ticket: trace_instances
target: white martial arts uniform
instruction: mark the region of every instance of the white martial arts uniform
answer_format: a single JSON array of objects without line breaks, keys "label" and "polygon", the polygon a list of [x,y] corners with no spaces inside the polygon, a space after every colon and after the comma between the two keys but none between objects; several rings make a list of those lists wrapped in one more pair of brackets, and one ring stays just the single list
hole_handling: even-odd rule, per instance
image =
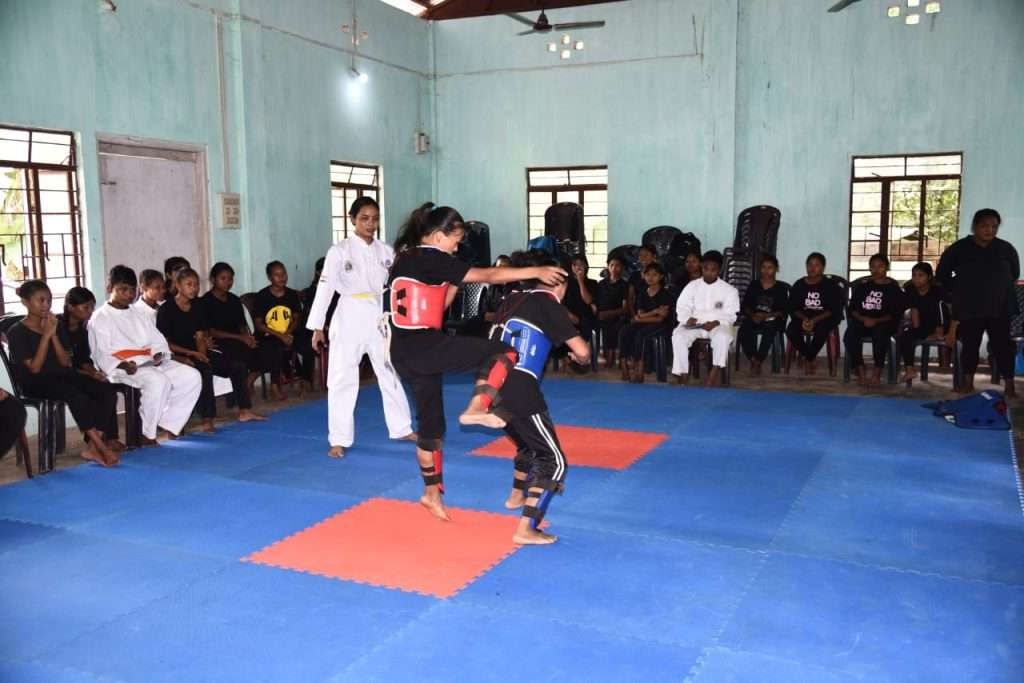
[{"label": "white martial arts uniform", "polygon": [[[187,422],[197,402],[201,389],[201,375],[195,368],[170,360],[171,353],[166,340],[145,312],[131,306],[126,309],[119,309],[107,303],[95,311],[88,326],[89,338],[93,359],[97,367],[105,373],[111,382],[126,384],[141,389],[140,410],[143,436],[155,440],[158,426],[174,434],[179,434]],[[164,360],[158,365],[140,366],[132,376],[117,366],[128,359],[140,364],[147,361],[158,353],[162,353]]]},{"label": "white martial arts uniform", "polygon": [[329,329],[329,357],[327,381],[329,424],[329,444],[347,448],[354,442],[354,410],[359,388],[359,364],[364,353],[369,356],[383,398],[384,412],[390,438],[395,439],[406,436],[412,432],[410,411],[406,395],[396,372],[387,360],[387,340],[382,331],[388,329],[382,323],[382,297],[394,255],[393,248],[375,238],[370,245],[355,235],[351,235],[329,249],[307,321],[309,330],[323,329],[328,308],[335,292],[340,295]]},{"label": "white martial arts uniform", "polygon": [[[672,373],[678,375],[689,374],[689,350],[696,339],[710,339],[713,365],[722,369],[727,365],[729,350],[734,334],[734,327],[740,308],[738,290],[721,279],[709,284],[701,278],[692,281],[684,288],[677,302],[677,319],[679,323],[672,336],[673,354]],[[701,328],[687,329],[685,323],[693,317],[701,324],[716,321],[721,323],[709,332]]]},{"label": "white martial arts uniform", "polygon": [[140,297],[131,306],[146,315],[148,319],[152,321],[155,327],[159,307],[153,308]]}]

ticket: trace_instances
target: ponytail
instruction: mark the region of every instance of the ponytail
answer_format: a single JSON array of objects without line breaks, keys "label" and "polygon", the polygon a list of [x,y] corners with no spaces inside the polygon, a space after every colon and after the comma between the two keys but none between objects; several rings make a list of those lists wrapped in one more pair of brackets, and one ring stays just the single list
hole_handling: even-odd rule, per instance
[{"label": "ponytail", "polygon": [[424,238],[437,231],[441,231],[447,235],[457,229],[464,228],[464,221],[461,215],[454,208],[443,206],[438,208],[431,202],[427,202],[414,211],[403,225],[395,242],[394,246],[396,254],[400,254],[420,245]]}]

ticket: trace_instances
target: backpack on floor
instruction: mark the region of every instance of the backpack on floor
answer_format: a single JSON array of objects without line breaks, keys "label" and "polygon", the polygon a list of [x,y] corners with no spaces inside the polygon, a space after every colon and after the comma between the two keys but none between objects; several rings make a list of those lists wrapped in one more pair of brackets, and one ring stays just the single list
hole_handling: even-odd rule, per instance
[{"label": "backpack on floor", "polygon": [[974,429],[1007,430],[1011,429],[1006,402],[1002,394],[996,391],[984,391],[979,393],[959,399],[926,404],[923,407],[933,410],[933,414],[940,417],[961,428]]}]

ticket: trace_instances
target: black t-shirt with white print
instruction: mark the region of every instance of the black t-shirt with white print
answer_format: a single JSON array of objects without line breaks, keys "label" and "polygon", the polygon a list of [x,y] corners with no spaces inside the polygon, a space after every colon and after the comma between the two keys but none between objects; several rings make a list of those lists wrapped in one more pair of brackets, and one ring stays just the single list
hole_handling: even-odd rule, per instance
[{"label": "black t-shirt with white print", "polygon": [[835,281],[828,278],[823,278],[815,284],[808,283],[805,278],[801,278],[791,287],[789,302],[789,314],[801,312],[810,317],[816,316],[825,311],[831,311],[832,317],[824,322],[836,325],[842,318],[842,293],[840,287]]},{"label": "black t-shirt with white print", "polygon": [[849,308],[851,313],[855,312],[865,317],[878,318],[888,315],[895,319],[901,318],[904,311],[904,292],[897,282],[891,279],[881,284],[869,279],[857,283],[854,287]]}]

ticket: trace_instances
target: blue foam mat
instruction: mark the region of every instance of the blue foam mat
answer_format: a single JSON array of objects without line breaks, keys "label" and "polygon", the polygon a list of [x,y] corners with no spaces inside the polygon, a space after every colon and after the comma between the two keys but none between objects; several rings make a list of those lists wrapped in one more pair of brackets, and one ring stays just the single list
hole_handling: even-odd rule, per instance
[{"label": "blue foam mat", "polygon": [[[244,563],[239,558],[374,495],[413,501],[422,491],[411,443],[389,441],[375,387],[364,387],[357,407],[357,442],[343,461],[326,458],[326,409],[323,401],[277,411],[268,422],[227,425],[214,436],[191,435],[161,447],[127,454],[121,468],[78,467],[0,488],[0,612],[13,638],[0,639],[0,680],[270,680],[505,680],[512,647],[522,651],[523,675],[558,680],[835,681],[1016,681],[1024,679],[1024,527],[1006,433],[957,430],[911,401],[608,384],[548,379],[544,388],[556,423],[666,433],[670,439],[622,472],[569,465],[566,495],[554,499],[548,519],[561,540],[553,547],[520,549],[446,600]],[[501,433],[458,427],[454,419],[471,394],[472,378],[463,376],[445,385],[448,505],[505,513],[512,461],[467,454]]]},{"label": "blue foam mat", "polygon": [[870,680],[915,681],[1019,681],[1024,679],[1024,650],[1020,647],[1024,626],[1024,587],[961,580],[859,566],[838,561],[775,555],[768,560],[721,638],[722,645],[863,676]]},{"label": "blue foam mat", "polygon": [[[614,636],[573,625],[534,616],[527,602],[518,613],[497,612],[468,605],[448,602],[442,604],[330,679],[334,683],[346,681],[495,681],[521,677],[533,680],[584,681],[606,680],[639,681],[678,681],[697,658],[699,651],[695,648],[654,643],[625,636]],[[475,638],[467,634],[487,634]]]},{"label": "blue foam mat", "polygon": [[129,681],[323,681],[389,637],[438,602],[432,598],[251,564],[234,564],[104,625],[102,637],[89,633],[44,652],[39,659]]}]

